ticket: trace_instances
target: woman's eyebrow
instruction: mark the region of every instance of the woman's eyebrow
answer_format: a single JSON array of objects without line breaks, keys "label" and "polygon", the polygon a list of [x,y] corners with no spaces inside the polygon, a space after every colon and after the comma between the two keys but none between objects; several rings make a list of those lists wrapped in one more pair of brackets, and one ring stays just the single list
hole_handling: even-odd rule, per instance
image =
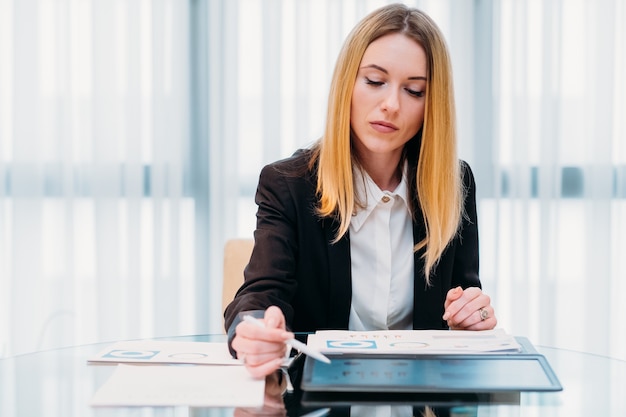
[{"label": "woman's eyebrow", "polygon": [[361,69],[365,69],[372,68],[376,69],[386,74],[388,74],[388,72],[386,69],[375,64],[369,64],[371,65],[366,65],[362,67],[361,68]]},{"label": "woman's eyebrow", "polygon": [[[386,69],[375,64],[370,64],[368,65],[363,66],[359,69],[365,69],[372,68],[380,71],[388,75],[388,71]],[[411,76],[413,77],[408,77],[409,80],[420,80],[427,81],[427,78],[424,76]]]}]

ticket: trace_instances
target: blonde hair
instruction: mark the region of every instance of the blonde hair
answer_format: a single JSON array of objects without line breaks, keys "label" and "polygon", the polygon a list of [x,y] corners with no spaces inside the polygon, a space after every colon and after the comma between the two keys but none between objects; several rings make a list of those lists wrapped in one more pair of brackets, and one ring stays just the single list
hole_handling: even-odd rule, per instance
[{"label": "blonde hair", "polygon": [[[423,12],[400,4],[395,4],[380,8],[366,16],[349,34],[338,57],[331,84],[328,104],[326,125],[324,135],[316,145],[311,167],[318,161],[317,182],[317,192],[319,196],[318,212],[323,217],[335,216],[340,224],[334,242],[341,239],[348,230],[352,214],[356,207],[352,168],[357,161],[351,151],[350,111],[352,94],[359,66],[366,49],[374,40],[392,33],[401,33],[419,43],[426,52],[428,69],[424,120],[421,132],[421,142],[415,150],[419,155],[406,155],[407,159],[418,157],[415,183],[409,188],[417,193],[417,203],[421,209],[427,236],[415,245],[414,251],[424,250],[426,283],[430,283],[430,274],[447,246],[457,233],[463,212],[464,193],[456,147],[455,116],[451,63],[444,38],[434,21]],[[417,206],[411,212],[416,213]]]}]

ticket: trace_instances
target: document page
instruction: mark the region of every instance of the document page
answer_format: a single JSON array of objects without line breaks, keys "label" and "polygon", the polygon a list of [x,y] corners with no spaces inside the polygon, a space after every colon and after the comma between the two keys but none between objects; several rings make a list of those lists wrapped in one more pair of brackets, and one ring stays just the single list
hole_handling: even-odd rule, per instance
[{"label": "document page", "polygon": [[153,341],[123,341],[113,344],[87,360],[91,363],[105,362],[116,363],[173,364],[187,364],[242,365],[240,361],[232,358],[226,343],[202,342]]},{"label": "document page", "polygon": [[514,337],[501,329],[484,331],[448,330],[406,330],[366,331],[324,330],[308,336],[307,345],[326,353],[419,354],[475,354],[521,352],[521,347]]},{"label": "document page", "polygon": [[219,366],[161,365],[148,366],[120,364],[114,373],[96,393],[91,402],[91,406],[179,406],[202,407],[262,407],[264,399],[265,379],[253,379],[244,367]]}]

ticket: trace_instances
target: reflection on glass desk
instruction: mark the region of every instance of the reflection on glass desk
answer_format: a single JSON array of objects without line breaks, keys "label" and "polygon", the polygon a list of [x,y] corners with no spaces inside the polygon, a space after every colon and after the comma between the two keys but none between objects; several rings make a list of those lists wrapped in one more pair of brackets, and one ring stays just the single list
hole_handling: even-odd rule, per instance
[{"label": "reflection on glass desk", "polygon": [[[354,404],[335,402],[301,405],[299,396],[291,394],[281,397],[283,386],[269,379],[266,388],[267,407],[262,410],[189,408],[185,407],[135,408],[92,408],[89,403],[94,394],[113,373],[114,365],[88,365],[86,360],[112,343],[101,343],[46,351],[0,359],[0,417],[30,417],[139,416],[144,417],[155,416],[204,416],[305,415],[314,416],[349,415],[371,415],[372,406],[357,399]],[[626,416],[626,361],[578,352],[538,346],[537,350],[547,358],[564,388],[562,392],[540,393],[532,392],[506,396],[480,397],[479,401],[469,400],[465,402],[463,397],[450,398],[424,395],[415,397],[408,407],[397,406],[392,396],[371,396],[383,407],[394,403],[394,413],[412,415],[411,405],[419,404],[419,415],[426,410],[426,415],[462,417],[479,416]],[[163,340],[217,342],[225,341],[225,335],[201,335],[158,339]]]}]

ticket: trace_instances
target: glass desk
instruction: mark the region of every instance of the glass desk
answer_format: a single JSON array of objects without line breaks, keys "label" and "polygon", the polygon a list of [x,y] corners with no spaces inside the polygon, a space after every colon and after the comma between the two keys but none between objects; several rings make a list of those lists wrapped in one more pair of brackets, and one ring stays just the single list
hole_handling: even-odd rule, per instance
[{"label": "glass desk", "polygon": [[[113,343],[103,343],[51,350],[0,359],[0,417],[75,417],[96,416],[187,417],[249,415],[326,415],[347,415],[346,406],[336,407],[329,405],[330,409],[320,413],[315,413],[316,408],[292,407],[293,398],[285,397],[289,411],[277,407],[261,410],[217,409],[177,407],[145,408],[92,408],[89,403],[94,394],[105,382],[114,371],[114,366],[104,365],[87,365],[87,359]],[[564,388],[563,392],[543,393],[523,393],[513,402],[483,402],[468,406],[437,405],[431,415],[460,417],[481,416],[565,416],[569,417],[586,416],[626,416],[626,361],[566,350],[536,346],[537,350],[547,358]],[[162,340],[218,342],[225,341],[225,335],[208,336],[204,335],[157,339]]]}]

